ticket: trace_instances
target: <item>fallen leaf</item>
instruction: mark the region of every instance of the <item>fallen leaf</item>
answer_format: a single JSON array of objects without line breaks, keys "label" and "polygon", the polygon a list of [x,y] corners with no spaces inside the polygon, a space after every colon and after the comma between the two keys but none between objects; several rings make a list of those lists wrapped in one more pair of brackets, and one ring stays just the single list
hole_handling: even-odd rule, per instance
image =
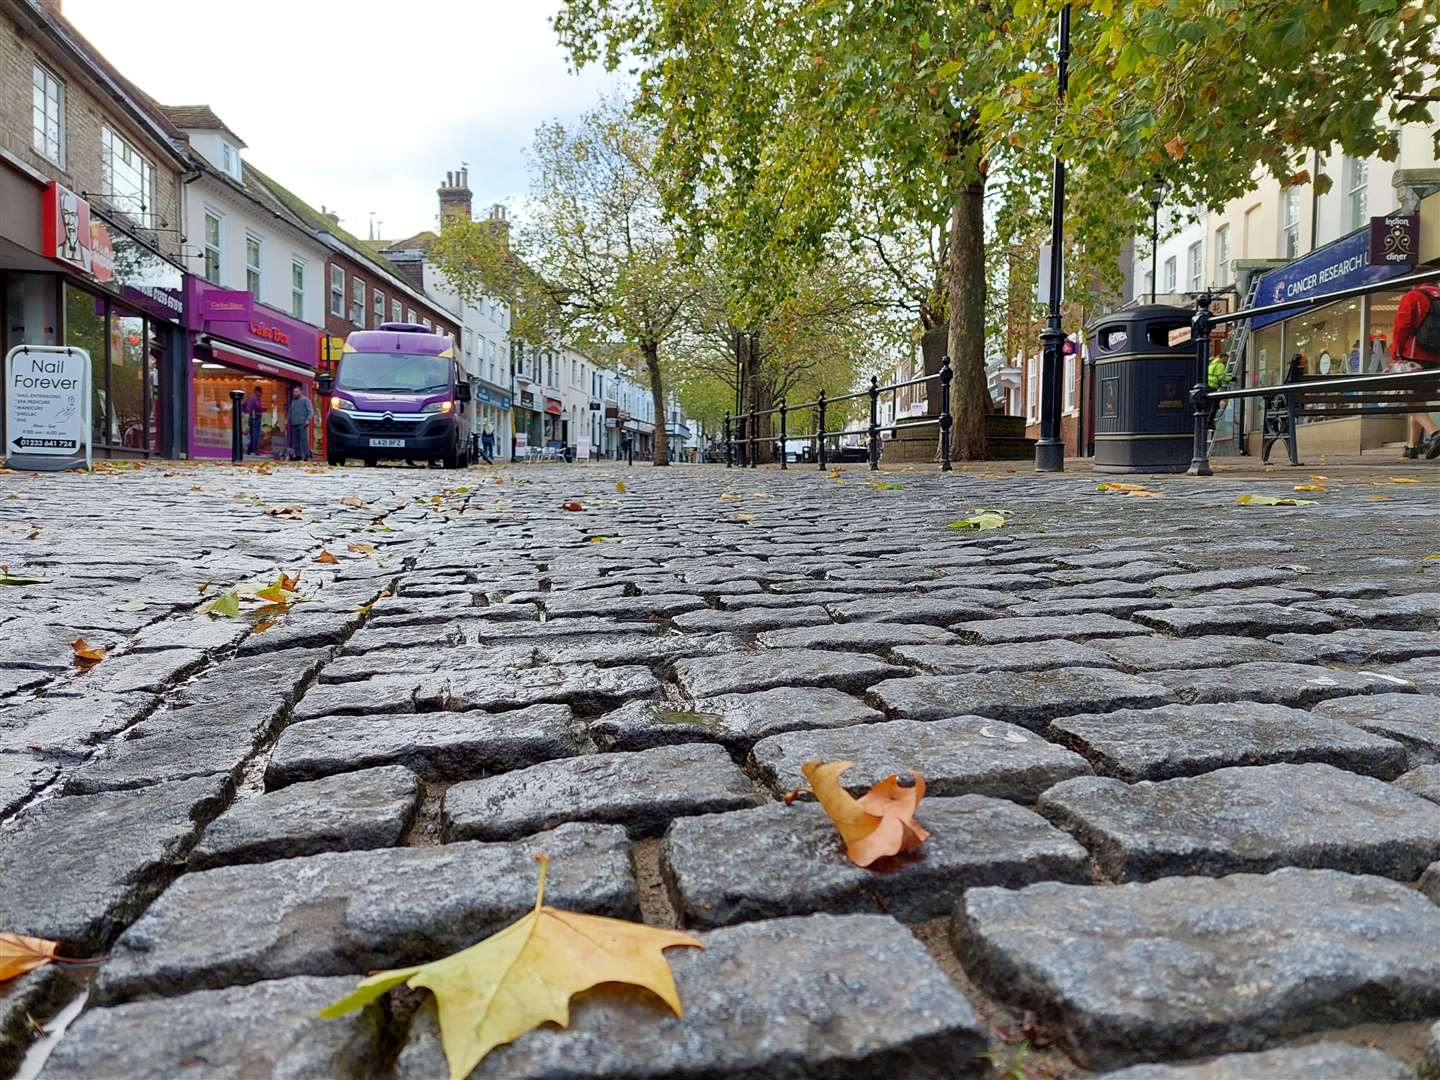
[{"label": "fallen leaf", "polygon": [[925,783],[921,774],[912,772],[916,782],[911,787],[901,787],[893,774],[876,784],[858,800],[851,796],[839,782],[839,777],[854,765],[847,761],[827,763],[816,760],[804,763],[802,769],[817,799],[844,839],[848,856],[857,866],[866,867],[878,859],[920,846],[930,835],[913,817],[924,794]]},{"label": "fallen leaf", "polygon": [[199,485],[192,485],[190,489],[192,493],[193,492],[200,492],[204,489]]},{"label": "fallen leaf", "polygon": [[1412,484],[1419,483],[1418,479],[1411,477],[1391,477],[1390,482],[1398,484]]},{"label": "fallen leaf", "polygon": [[905,488],[905,484],[894,482],[874,482],[867,485],[876,490],[901,490]]},{"label": "fallen leaf", "polygon": [[740,523],[747,523],[755,520],[756,515],[744,513],[728,514],[728,520]]},{"label": "fallen leaf", "polygon": [[1382,494],[1375,494],[1368,496],[1369,499],[1375,501],[1383,501],[1389,499],[1390,496]]},{"label": "fallen leaf", "polygon": [[1328,490],[1324,484],[1312,483],[1294,485],[1293,490],[1299,492],[1315,492]]},{"label": "fallen leaf", "polygon": [[616,493],[625,493],[626,487],[623,481],[617,481],[615,488]]},{"label": "fallen leaf", "polygon": [[280,581],[265,588],[257,590],[254,595],[259,599],[267,601],[272,604],[288,604],[293,597],[292,591],[285,588],[283,584],[284,578],[282,573]]},{"label": "fallen leaf", "polygon": [[312,562],[318,564],[339,564],[338,558],[328,550],[322,549]]},{"label": "fallen leaf", "polygon": [[354,992],[319,1012],[321,1018],[334,1018],[362,1008],[402,982],[413,989],[423,987],[434,993],[444,1051],[452,1080],[465,1078],[493,1048],[511,1042],[545,1022],[568,1026],[570,997],[604,983],[623,983],[649,989],[679,1018],[684,1013],[664,949],[679,946],[704,948],[698,940],[680,932],[548,907],[543,904],[548,858],[541,853],[536,903],[531,912],[497,933],[453,955],[419,966],[378,972],[361,981]]},{"label": "fallen leaf", "polygon": [[744,497],[737,493],[726,492],[718,496],[723,500],[740,500]]},{"label": "fallen leaf", "polygon": [[267,620],[256,623],[252,628],[254,633],[262,633],[272,628],[277,624],[276,620]]},{"label": "fallen leaf", "polygon": [[359,497],[354,495],[346,495],[339,500],[342,505],[350,507],[361,508],[365,507],[367,503]]},{"label": "fallen leaf", "polygon": [[145,601],[138,599],[121,600],[111,606],[110,610],[117,612],[133,612],[143,610],[146,606]]},{"label": "fallen leaf", "polygon": [[1236,498],[1236,503],[1243,505],[1276,506],[1303,506],[1314,505],[1313,500],[1304,500],[1287,497],[1281,497],[1247,494],[1243,494]]},{"label": "fallen leaf", "polygon": [[88,668],[100,662],[106,658],[106,649],[102,646],[92,645],[83,638],[77,638],[72,642],[73,658],[75,663],[82,668]]},{"label": "fallen leaf", "polygon": [[302,571],[298,571],[293,575],[288,575],[281,571],[278,585],[288,591],[293,592],[297,590]]},{"label": "fallen leaf", "polygon": [[595,543],[616,543],[620,542],[617,537],[597,536],[591,536],[587,538],[588,542]]},{"label": "fallen leaf", "polygon": [[0,570],[0,585],[22,586],[51,583],[51,579],[36,576],[10,575],[7,568]]},{"label": "fallen leaf", "polygon": [[220,595],[208,604],[203,610],[214,617],[237,618],[240,614],[240,606],[239,595],[235,589]]},{"label": "fallen leaf", "polygon": [[1311,474],[1308,478],[1309,480],[1317,482],[1325,482],[1329,480],[1328,476]]},{"label": "fallen leaf", "polygon": [[980,530],[987,530],[999,528],[1005,525],[1010,511],[984,510],[976,510],[971,516],[954,521],[945,527],[951,529],[963,529],[974,528]]},{"label": "fallen leaf", "polygon": [[347,551],[353,552],[363,555],[369,555],[374,554],[377,550],[376,546],[372,544],[360,542],[347,543]]},{"label": "fallen leaf", "polygon": [[567,511],[581,511],[584,509],[583,505],[577,502],[567,502],[563,504],[562,508]]},{"label": "fallen leaf", "polygon": [[1161,493],[1152,490],[1138,484],[1114,482],[1103,482],[1096,486],[1096,492],[1112,492],[1135,497],[1161,497]]},{"label": "fallen leaf", "polygon": [[57,958],[59,942],[9,933],[0,933],[0,984],[27,972],[49,964]]},{"label": "fallen leaf", "polygon": [[291,520],[299,520],[303,519],[303,513],[299,506],[290,505],[281,507],[271,507],[264,512],[269,516]]},{"label": "fallen leaf", "polygon": [[26,540],[34,540],[40,538],[40,527],[32,526],[30,531],[26,536]]}]

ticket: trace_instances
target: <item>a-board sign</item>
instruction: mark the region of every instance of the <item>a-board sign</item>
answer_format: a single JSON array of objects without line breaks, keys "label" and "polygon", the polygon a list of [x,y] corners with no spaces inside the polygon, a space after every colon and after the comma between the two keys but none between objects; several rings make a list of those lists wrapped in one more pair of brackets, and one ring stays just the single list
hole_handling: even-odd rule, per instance
[{"label": "a-board sign", "polygon": [[5,359],[5,394],[4,461],[9,468],[56,470],[91,464],[91,361],[85,349],[66,346],[19,345],[11,349]]}]

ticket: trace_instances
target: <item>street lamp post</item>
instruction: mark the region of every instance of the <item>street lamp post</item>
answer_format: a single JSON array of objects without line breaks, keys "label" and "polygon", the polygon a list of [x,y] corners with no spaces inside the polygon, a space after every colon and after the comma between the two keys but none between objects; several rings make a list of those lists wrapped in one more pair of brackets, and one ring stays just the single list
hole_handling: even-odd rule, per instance
[{"label": "street lamp post", "polygon": [[1155,305],[1157,298],[1158,240],[1158,213],[1163,200],[1164,179],[1157,173],[1152,176],[1150,195],[1150,201],[1152,208],[1152,229],[1151,244],[1152,252],[1150,282],[1151,303]]},{"label": "street lamp post", "polygon": [[[1036,443],[1035,460],[1037,471],[1060,472],[1064,467],[1064,448],[1060,438],[1061,371],[1064,334],[1061,324],[1060,306],[1063,277],[1063,232],[1065,185],[1065,164],[1060,154],[1060,145],[1057,139],[1055,150],[1052,193],[1052,220],[1048,291],[1048,314],[1045,329],[1041,332],[1042,352],[1040,409],[1040,438]],[[1066,2],[1059,15],[1057,82],[1057,97],[1063,102],[1067,92],[1071,4]]]}]

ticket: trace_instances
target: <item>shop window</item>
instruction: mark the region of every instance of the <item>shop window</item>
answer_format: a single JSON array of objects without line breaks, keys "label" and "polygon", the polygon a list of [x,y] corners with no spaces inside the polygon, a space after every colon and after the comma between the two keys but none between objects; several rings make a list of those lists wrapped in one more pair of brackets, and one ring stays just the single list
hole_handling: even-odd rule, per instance
[{"label": "shop window", "polygon": [[1369,338],[1363,360],[1363,373],[1379,373],[1385,370],[1391,360],[1392,334],[1396,315],[1403,290],[1371,294],[1367,299],[1369,306]]},{"label": "shop window", "polygon": [[379,289],[375,289],[372,295],[374,327],[378,329],[381,324],[385,322],[385,309],[386,305],[384,295]]},{"label": "shop window", "polygon": [[110,406],[107,443],[130,450],[146,449],[146,427],[148,382],[145,371],[147,356],[145,319],[112,307],[109,317],[109,386]]},{"label": "shop window", "polygon": [[207,210],[204,214],[204,279],[213,284],[219,284],[221,275],[221,220],[219,216]]},{"label": "shop window", "polygon": [[329,311],[331,315],[342,318],[345,314],[345,273],[342,267],[331,265],[330,271]]},{"label": "shop window", "polygon": [[107,425],[108,399],[107,375],[105,363],[106,335],[104,301],[91,294],[67,285],[65,289],[65,345],[85,349],[90,358],[92,397],[91,405],[92,427],[92,439],[96,445],[104,444]]},{"label": "shop window", "polygon": [[1285,326],[1286,348],[1292,354],[1299,353],[1302,357],[1307,374],[1339,374],[1348,370],[1353,360],[1358,366],[1360,354],[1361,300],[1355,299],[1330,305],[1286,320]]},{"label": "shop window", "polygon": [[151,162],[123,137],[105,124],[101,131],[102,153],[102,175],[105,194],[116,210],[127,215],[144,227],[152,227],[154,222],[154,168]]},{"label": "shop window", "polygon": [[298,319],[303,319],[305,312],[305,289],[306,267],[304,262],[298,259],[292,259],[292,283],[291,314]]},{"label": "shop window", "polygon": [[246,288],[256,300],[260,300],[261,280],[261,265],[262,243],[260,239],[252,235],[246,235]]},{"label": "shop window", "polygon": [[1343,169],[1348,230],[1358,229],[1366,224],[1368,212],[1368,160],[1356,158],[1346,158]]},{"label": "shop window", "polygon": [[64,168],[64,84],[45,67],[36,63],[33,68],[32,89],[33,106],[32,113],[32,144],[35,150],[60,167]]},{"label": "shop window", "polygon": [[1299,253],[1300,215],[1300,191],[1294,187],[1288,187],[1282,196],[1282,228],[1280,257],[1293,260]]},{"label": "shop window", "polygon": [[365,321],[366,286],[364,280],[354,276],[351,287],[351,300],[349,318],[351,322],[355,324],[357,328],[363,329]]},{"label": "shop window", "polygon": [[1202,246],[1201,241],[1196,241],[1187,248],[1187,290],[1195,294],[1203,290],[1203,269]]},{"label": "shop window", "polygon": [[56,307],[58,295],[53,277],[47,275],[10,273],[2,276],[4,287],[3,307],[5,314],[3,330],[3,351],[25,344],[42,345],[60,345],[59,324]]},{"label": "shop window", "polygon": [[402,305],[399,300],[391,299],[391,321],[398,323],[402,321]]}]

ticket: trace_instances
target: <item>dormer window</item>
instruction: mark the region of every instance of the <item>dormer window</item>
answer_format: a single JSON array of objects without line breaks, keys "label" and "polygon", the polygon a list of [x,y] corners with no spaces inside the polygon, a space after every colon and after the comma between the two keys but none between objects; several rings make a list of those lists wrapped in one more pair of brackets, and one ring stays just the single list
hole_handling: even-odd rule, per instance
[{"label": "dormer window", "polygon": [[229,143],[221,140],[221,149],[222,168],[225,173],[235,179],[241,179],[241,161],[239,151]]}]

